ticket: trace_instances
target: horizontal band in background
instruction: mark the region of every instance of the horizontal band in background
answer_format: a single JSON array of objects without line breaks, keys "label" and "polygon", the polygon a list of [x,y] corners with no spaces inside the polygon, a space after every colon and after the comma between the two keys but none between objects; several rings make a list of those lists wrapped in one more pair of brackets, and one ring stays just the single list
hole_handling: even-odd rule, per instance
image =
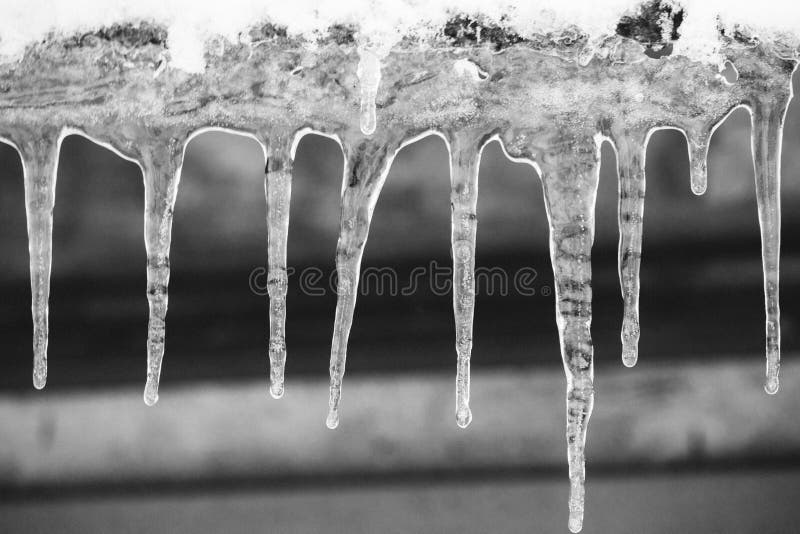
[{"label": "horizontal band in background", "polygon": [[[162,389],[160,403],[151,409],[143,404],[139,387],[75,392],[46,391],[0,395],[0,486],[12,492],[34,487],[225,479],[264,479],[366,473],[380,475],[403,472],[536,469],[566,470],[564,379],[562,372],[538,370],[497,370],[473,373],[471,404],[475,420],[465,431],[454,424],[455,374],[358,376],[345,379],[340,427],[335,432],[326,428],[327,380],[288,380],[284,399],[270,399],[265,381],[217,384],[200,383]],[[595,379],[596,400],[587,443],[589,477],[593,466],[658,465],[667,464],[796,460],[800,451],[800,367],[787,355],[782,372],[782,390],[771,398],[762,389],[763,361],[755,355],[751,362],[718,360],[713,364],[650,365],[642,361],[636,369],[606,370]]]}]

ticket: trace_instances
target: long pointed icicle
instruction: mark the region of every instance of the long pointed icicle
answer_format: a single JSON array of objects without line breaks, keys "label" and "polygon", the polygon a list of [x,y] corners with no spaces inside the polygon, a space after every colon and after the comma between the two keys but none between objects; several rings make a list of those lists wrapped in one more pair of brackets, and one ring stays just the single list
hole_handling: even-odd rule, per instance
[{"label": "long pointed icicle", "polygon": [[751,110],[752,130],[752,145],[756,190],[762,247],[766,317],[766,374],[765,391],[770,394],[776,394],[779,388],[780,344],[779,271],[781,219],[780,187],[781,181],[780,171],[781,149],[784,119],[788,101],[778,98],[774,100],[765,98],[755,102]]},{"label": "long pointed icicle", "polygon": [[550,227],[550,249],[555,281],[556,317],[563,361],[567,379],[567,423],[566,430],[570,484],[569,511],[569,528],[573,533],[582,530],[584,508],[585,459],[584,452],[587,428],[594,402],[593,373],[593,348],[590,330],[592,317],[591,252],[594,235],[594,211],[598,180],[599,160],[599,148],[592,147],[593,153],[589,154],[589,141],[572,141],[564,153],[555,155],[554,160],[542,165],[544,191]]},{"label": "long pointed icicle", "polygon": [[288,284],[287,267],[287,250],[292,174],[291,141],[284,137],[270,139],[268,147],[268,158],[266,166],[265,188],[267,204],[268,248],[268,281],[270,330],[269,343],[270,377],[270,394],[277,399],[282,398],[284,391],[284,374],[286,355],[285,323],[286,319],[286,296]]},{"label": "long pointed icicle", "polygon": [[47,380],[47,353],[49,330],[48,319],[52,248],[53,213],[55,198],[56,177],[59,147],[58,137],[56,133],[52,133],[19,145],[24,165],[24,185],[26,201],[27,227],[29,244],[33,330],[33,383],[35,388],[40,389],[44,388]]},{"label": "long pointed icicle", "polygon": [[160,146],[143,151],[142,156],[145,196],[145,242],[147,257],[147,295],[149,307],[147,350],[147,380],[144,393],[144,402],[151,407],[158,401],[158,393],[165,339],[165,323],[168,304],[168,286],[170,274],[169,256],[171,240],[173,212],[177,194],[183,155],[183,144],[175,138],[167,140],[165,146]]},{"label": "long pointed icicle", "polygon": [[356,147],[343,143],[345,152],[344,183],[341,202],[340,231],[337,247],[336,267],[338,280],[336,313],[331,350],[330,367],[330,387],[329,410],[326,423],[330,429],[338,427],[342,383],[345,369],[347,347],[359,285],[360,265],[369,230],[374,207],[386,178],[394,149],[378,141],[362,140]]},{"label": "long pointed icicle", "polygon": [[622,359],[625,366],[632,367],[636,364],[638,357],[638,345],[640,334],[639,310],[640,272],[642,245],[644,205],[646,185],[645,172],[645,155],[643,145],[640,141],[641,136],[628,134],[616,142],[618,162],[619,190],[618,218],[620,234],[618,253],[618,267],[624,307],[623,321],[621,334],[622,348]]},{"label": "long pointed icicle", "polygon": [[456,133],[450,141],[451,175],[451,238],[453,262],[453,303],[456,334],[457,368],[456,397],[456,418],[458,426],[465,428],[471,423],[472,415],[469,405],[470,391],[470,361],[472,349],[473,324],[475,297],[475,248],[477,221],[478,178],[481,143],[472,133]]}]

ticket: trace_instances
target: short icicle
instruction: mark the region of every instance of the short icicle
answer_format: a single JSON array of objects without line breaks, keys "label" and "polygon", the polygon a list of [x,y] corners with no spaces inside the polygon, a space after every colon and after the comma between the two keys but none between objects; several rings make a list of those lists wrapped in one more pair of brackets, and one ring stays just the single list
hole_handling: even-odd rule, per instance
[{"label": "short icicle", "polygon": [[594,235],[594,211],[599,171],[599,143],[593,143],[591,138],[571,139],[567,144],[560,140],[558,151],[545,157],[541,169],[550,227],[550,249],[555,281],[556,318],[567,381],[567,432],[570,487],[568,528],[574,533],[582,529],[584,510],[585,459],[584,452],[587,428],[594,402],[593,374],[593,348],[590,330],[592,317],[591,252]]},{"label": "short icicle", "polygon": [[286,319],[286,297],[288,285],[287,264],[287,248],[293,163],[291,154],[292,142],[291,136],[275,136],[268,141],[268,157],[266,165],[265,187],[267,206],[268,244],[268,281],[270,330],[269,339],[270,381],[270,393],[276,400],[284,395],[284,374],[286,355],[285,323]]},{"label": "short icicle", "polygon": [[456,419],[459,427],[466,428],[472,420],[472,414],[469,406],[470,390],[470,361],[472,349],[473,323],[475,299],[475,248],[477,221],[478,177],[480,156],[483,140],[473,132],[458,132],[450,138],[451,206],[451,237],[453,264],[453,301],[456,336],[457,366],[456,399]]},{"label": "short icicle", "polygon": [[384,183],[397,145],[391,147],[384,141],[362,139],[352,142],[342,142],[345,157],[340,222],[340,232],[337,247],[336,265],[338,281],[336,311],[330,358],[330,387],[329,410],[326,423],[329,428],[334,429],[339,425],[339,409],[348,343],[359,285],[360,265],[369,230],[374,207]]},{"label": "short icicle", "polygon": [[769,394],[776,394],[779,388],[780,346],[779,271],[780,251],[781,216],[780,190],[781,180],[780,171],[781,149],[784,120],[789,98],[769,98],[773,95],[765,95],[753,103],[751,111],[752,131],[752,148],[757,199],[762,248],[766,317],[766,374],[765,391]]},{"label": "short icicle", "polygon": [[624,132],[615,142],[618,160],[619,193],[618,218],[620,235],[618,251],[618,266],[624,309],[621,337],[622,347],[622,360],[625,366],[634,367],[638,358],[638,344],[640,336],[639,304],[640,282],[640,270],[642,246],[644,205],[646,185],[645,172],[645,149],[641,133]]},{"label": "short icicle", "polygon": [[707,162],[710,132],[705,131],[697,134],[690,132],[687,133],[687,140],[690,163],[690,177],[691,189],[694,194],[699,196],[704,194],[707,189]]},{"label": "short icicle", "polygon": [[59,133],[55,131],[44,133],[18,144],[24,166],[24,184],[26,203],[27,226],[29,245],[33,330],[33,384],[36,389],[45,388],[47,377],[47,356],[49,324],[49,300],[52,253],[53,212],[55,199],[56,177],[60,142]]},{"label": "short icicle", "polygon": [[[171,239],[173,212],[177,194],[183,155],[183,141],[175,138],[169,138],[164,140],[158,140],[161,144],[141,151],[141,163],[144,175],[145,203],[145,218],[144,223],[147,260],[147,295],[149,307],[147,350],[147,380],[144,393],[144,401],[150,407],[158,401],[158,393],[165,339],[165,322],[168,304],[168,286],[170,274],[170,265],[169,258]],[[153,143],[152,139],[143,142]]]},{"label": "short icicle", "polygon": [[375,49],[365,46],[359,48],[359,61],[357,69],[357,74],[360,84],[360,128],[362,133],[366,135],[370,135],[374,133],[376,129],[376,103],[377,93],[381,77],[381,57]]}]

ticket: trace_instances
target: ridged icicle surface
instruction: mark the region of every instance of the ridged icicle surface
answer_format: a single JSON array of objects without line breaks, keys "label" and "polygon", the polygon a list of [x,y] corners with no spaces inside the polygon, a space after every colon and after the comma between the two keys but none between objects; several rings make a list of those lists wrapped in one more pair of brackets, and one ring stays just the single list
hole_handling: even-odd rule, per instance
[{"label": "ridged icicle surface", "polygon": [[636,364],[641,330],[638,311],[645,191],[645,154],[650,133],[662,127],[684,131],[691,160],[691,189],[696,195],[706,191],[706,154],[715,127],[735,108],[745,106],[752,115],[752,146],[763,254],[766,319],[766,392],[777,392],[780,355],[778,284],[780,241],[780,159],[783,121],[791,96],[791,77],[796,65],[797,49],[741,36],[720,35],[720,52],[738,71],[738,80],[729,84],[715,66],[678,56],[654,59],[633,39],[616,35],[599,44],[577,35],[562,39],[552,35],[526,38],[490,28],[483,33],[458,18],[430,43],[401,40],[392,50],[376,52],[344,31],[312,45],[269,26],[254,29],[255,41],[208,47],[205,72],[192,74],[163,66],[170,52],[159,32],[142,24],[122,32],[99,32],[32,45],[19,63],[0,65],[0,137],[18,148],[24,164],[32,294],[34,386],[44,388],[47,374],[48,304],[58,148],[64,135],[78,131],[141,165],[145,184],[144,231],[149,309],[145,403],[156,403],[165,344],[172,220],[185,146],[193,134],[207,127],[239,131],[257,138],[266,149],[265,183],[268,256],[270,394],[283,395],[286,352],[287,239],[289,224],[293,150],[301,132],[320,132],[340,140],[344,158],[339,237],[336,253],[337,297],[330,357],[329,428],[339,425],[347,347],[359,288],[360,266],[375,206],[395,155],[402,146],[431,132],[443,136],[450,149],[453,282],[456,366],[456,423],[465,428],[473,418],[469,402],[475,286],[478,174],[481,148],[489,138],[499,138],[509,155],[529,162],[539,170],[550,227],[550,250],[555,279],[555,311],[566,378],[566,432],[570,479],[569,528],[576,533],[583,524],[586,435],[594,399],[591,262],[600,143],[608,138],[617,150],[619,178],[619,274],[623,301],[622,360],[628,367]]}]

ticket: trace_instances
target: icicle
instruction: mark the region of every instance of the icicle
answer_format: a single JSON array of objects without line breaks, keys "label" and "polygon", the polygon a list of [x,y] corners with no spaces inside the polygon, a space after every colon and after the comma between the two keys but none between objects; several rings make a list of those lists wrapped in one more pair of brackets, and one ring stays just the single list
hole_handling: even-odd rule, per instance
[{"label": "icicle", "polygon": [[178,187],[183,154],[183,145],[181,141],[172,138],[165,142],[167,146],[158,146],[142,151],[141,162],[144,175],[145,203],[145,242],[147,257],[147,294],[149,309],[147,352],[147,380],[143,398],[147,405],[152,406],[158,401],[158,392],[165,338],[165,322],[168,304],[168,287],[170,272],[169,254],[171,239],[173,213]]},{"label": "icicle", "polygon": [[690,172],[691,190],[696,195],[703,195],[707,189],[707,160],[710,132],[704,131],[703,133],[695,134],[687,131],[687,139],[690,163]]},{"label": "icicle", "polygon": [[619,191],[618,217],[620,236],[618,251],[618,265],[624,308],[621,337],[622,345],[622,359],[625,366],[632,367],[636,364],[638,357],[638,343],[640,335],[639,309],[640,271],[642,244],[644,204],[646,184],[645,175],[645,149],[639,134],[625,133],[616,143],[618,163]]},{"label": "icicle", "polygon": [[751,109],[752,133],[752,148],[760,229],[761,234],[766,316],[766,374],[765,391],[769,394],[776,394],[779,388],[780,346],[779,273],[781,217],[780,194],[780,167],[783,126],[788,99],[764,95],[768,97],[756,100]]},{"label": "icicle", "polygon": [[360,57],[357,69],[357,73],[360,83],[360,130],[366,135],[370,135],[374,133],[376,128],[376,102],[377,92],[381,77],[381,60],[379,55],[375,50],[365,47],[359,47],[359,54]]},{"label": "icicle", "polygon": [[456,420],[460,428],[466,428],[472,420],[472,414],[469,406],[470,386],[470,362],[472,347],[473,323],[475,296],[475,247],[477,220],[478,176],[482,139],[477,139],[473,133],[459,132],[450,138],[451,194],[451,238],[453,261],[453,301],[456,335],[457,367]]},{"label": "icicle", "polygon": [[56,132],[50,132],[35,139],[19,144],[20,151],[24,166],[24,183],[26,202],[27,225],[29,244],[31,286],[32,296],[33,342],[34,359],[33,364],[33,383],[35,388],[40,389],[45,387],[47,377],[48,309],[52,255],[53,214],[60,139]]},{"label": "icicle", "polygon": [[341,389],[345,368],[347,347],[359,284],[360,265],[370,226],[373,210],[386,178],[396,147],[390,148],[387,143],[370,140],[361,140],[356,147],[343,142],[343,149],[345,153],[344,180],[341,204],[340,231],[337,247],[336,265],[338,278],[337,303],[330,361],[330,393],[327,426],[332,429],[338,426]]},{"label": "icicle", "polygon": [[287,270],[287,247],[292,174],[291,138],[277,137],[269,141],[265,184],[267,207],[268,241],[268,280],[270,329],[269,348],[270,372],[270,394],[277,399],[282,398],[284,391],[284,372],[286,357],[285,324],[286,316],[286,296],[288,283]]},{"label": "icicle", "polygon": [[593,348],[590,330],[592,316],[591,253],[594,231],[594,209],[597,190],[600,152],[598,142],[596,147],[589,147],[590,139],[564,141],[560,139],[562,153],[548,154],[542,167],[542,176],[550,228],[550,249],[555,281],[556,316],[563,360],[567,378],[567,435],[570,485],[569,510],[569,527],[572,532],[579,532],[582,527],[584,508],[585,457],[584,450],[588,422],[592,411],[594,397],[593,382]]}]

